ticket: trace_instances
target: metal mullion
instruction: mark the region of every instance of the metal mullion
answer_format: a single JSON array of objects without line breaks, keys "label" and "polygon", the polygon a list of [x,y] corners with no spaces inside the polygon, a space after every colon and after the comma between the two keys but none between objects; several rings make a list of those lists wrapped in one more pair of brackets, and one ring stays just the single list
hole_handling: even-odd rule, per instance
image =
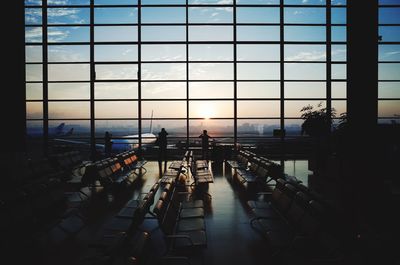
[{"label": "metal mullion", "polygon": [[234,151],[237,151],[238,144],[237,141],[238,137],[237,132],[238,132],[237,127],[238,126],[237,121],[237,69],[237,0],[234,0],[233,15],[233,37],[234,43],[233,47],[234,57],[234,65],[233,63],[234,69]]},{"label": "metal mullion", "polygon": [[284,65],[285,61],[284,54],[285,41],[284,36],[284,0],[280,0],[280,120],[281,138],[282,144],[284,140],[284,135],[283,131],[285,130],[285,104],[284,97],[285,99],[284,86]]},{"label": "metal mullion", "polygon": [[49,125],[48,118],[49,120],[48,110],[48,63],[48,42],[47,25],[48,21],[47,10],[47,0],[43,0],[42,3],[42,68],[43,100],[43,145],[43,151],[46,157],[48,153],[49,141]]},{"label": "metal mullion", "polygon": [[139,145],[139,150],[141,153],[142,149],[142,103],[141,105],[142,99],[142,88],[141,67],[142,67],[141,60],[141,44],[142,46],[141,39],[141,26],[142,28],[141,21],[141,0],[138,0],[138,22],[137,20],[138,26],[137,31],[138,37],[137,35],[138,43],[138,71],[137,75],[138,89],[138,131],[139,137],[138,141]]},{"label": "metal mullion", "polygon": [[96,150],[95,117],[95,83],[96,79],[95,64],[94,38],[94,0],[90,0],[90,142],[91,156],[93,160],[95,160],[96,154]]},{"label": "metal mullion", "polygon": [[[327,1],[326,12],[326,105],[327,115],[329,127],[331,127],[332,121],[331,117],[332,111],[332,88],[332,68],[331,70],[332,63],[331,52],[332,48],[331,41],[331,7],[331,1]],[[331,131],[330,129],[329,132]]]},{"label": "metal mullion", "polygon": [[185,10],[186,16],[185,21],[186,19],[186,26],[185,24],[186,32],[186,60],[186,147],[188,150],[190,145],[189,140],[189,136],[190,132],[189,127],[190,126],[189,119],[190,106],[189,101],[190,96],[189,83],[189,32],[189,13],[188,0],[186,0]]}]

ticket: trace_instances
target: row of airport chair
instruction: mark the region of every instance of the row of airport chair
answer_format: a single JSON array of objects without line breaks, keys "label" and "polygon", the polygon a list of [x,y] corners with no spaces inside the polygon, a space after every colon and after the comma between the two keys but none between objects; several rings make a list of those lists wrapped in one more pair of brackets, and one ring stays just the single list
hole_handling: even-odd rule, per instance
[{"label": "row of airport chair", "polygon": [[267,240],[270,245],[280,257],[294,257],[297,259],[303,258],[307,261],[311,256],[313,260],[328,261],[339,261],[343,252],[341,248],[340,241],[334,234],[336,224],[334,224],[334,210],[319,197],[302,184],[292,182],[279,178],[276,182],[275,188],[269,193],[264,192],[259,194],[264,199],[260,200],[251,200],[247,202],[254,217],[250,221],[251,226],[262,234]]},{"label": "row of airport chair", "polygon": [[[82,178],[82,185],[95,186],[99,183],[105,190],[114,191],[130,186],[136,182],[141,175],[140,171],[145,170],[144,168],[145,160],[140,160],[133,150],[119,154],[115,157],[111,157],[100,160],[86,166],[85,173]],[[139,170],[139,173],[136,171]]]},{"label": "row of airport chair", "polygon": [[181,175],[181,174],[185,174],[185,178],[189,178],[189,170],[188,166],[189,166],[192,160],[193,155],[193,151],[191,151],[187,150],[184,154],[181,160],[177,160],[171,161],[171,162],[168,168],[163,174],[162,178],[161,179],[162,183],[170,183],[173,181],[178,180]]},{"label": "row of airport chair", "polygon": [[186,192],[186,186],[179,182],[173,181],[173,182],[166,184],[155,206],[153,211],[157,219],[160,230],[163,232],[167,247],[167,255],[179,255],[181,250],[194,250],[194,249],[207,247],[207,239],[205,222],[204,217],[204,204],[202,200],[197,200],[190,196],[190,193]]},{"label": "row of airport chair", "polygon": [[[56,225],[63,229],[62,225],[67,223],[68,220],[78,218],[77,213],[74,209],[69,209],[69,205],[66,194],[66,183],[71,177],[72,168],[81,164],[83,160],[82,156],[77,152],[58,155],[68,157],[74,163],[57,164],[52,155],[48,158],[22,158],[15,167],[11,168],[9,179],[13,180],[2,187],[6,188],[0,192],[0,207],[2,224],[1,228],[6,228],[1,234],[13,231],[13,237],[18,237],[18,233],[22,235],[26,238],[34,238],[53,229]],[[70,230],[66,230],[66,232],[75,232]]]},{"label": "row of airport chair", "polygon": [[158,190],[159,190],[161,181],[159,179],[150,189],[147,193],[142,193],[136,198],[129,200],[122,208],[105,226],[101,238],[96,242],[89,245],[93,252],[82,259],[81,264],[101,265],[106,264],[129,264],[134,261],[134,264],[145,264],[147,247],[150,239],[150,233],[139,228],[148,214],[152,214],[150,208],[153,204]]},{"label": "row of airport chair", "polygon": [[209,183],[213,183],[214,182],[214,178],[213,174],[212,169],[208,160],[204,160],[202,159],[198,160],[196,159],[192,159],[191,162],[190,170],[194,180],[191,185],[197,188],[196,189],[196,190],[207,196],[208,196],[210,200],[212,196],[207,192]]},{"label": "row of airport chair", "polygon": [[240,150],[237,155],[236,160],[230,160],[226,162],[234,171],[233,177],[234,181],[238,184],[244,189],[248,191],[255,191],[264,190],[266,186],[268,186],[271,181],[275,181],[279,178],[283,178],[286,177],[283,172],[282,166],[275,163],[263,157],[259,156],[252,152],[244,150]]}]

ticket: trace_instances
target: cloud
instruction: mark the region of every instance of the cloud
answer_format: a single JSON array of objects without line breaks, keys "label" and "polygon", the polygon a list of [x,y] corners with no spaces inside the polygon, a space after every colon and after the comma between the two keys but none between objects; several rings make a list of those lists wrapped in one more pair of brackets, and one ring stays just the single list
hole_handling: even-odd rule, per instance
[{"label": "cloud", "polygon": [[400,54],[400,51],[392,51],[390,52],[385,52],[384,55],[386,57],[392,56]]},{"label": "cloud", "polygon": [[29,42],[40,42],[42,38],[42,28],[38,27],[33,27],[35,28],[30,28],[26,30],[25,35],[26,41]]},{"label": "cloud", "polygon": [[80,9],[66,8],[52,8],[48,10],[48,15],[50,22],[50,23],[55,24],[53,23],[57,24],[61,22],[54,21],[59,18],[63,19],[67,19],[70,20],[69,23],[80,24],[82,24],[86,22],[84,18],[79,16],[79,14],[81,11]]},{"label": "cloud", "polygon": [[285,60],[292,61],[317,61],[326,59],[326,54],[323,50],[323,52],[319,52],[313,51],[315,52],[301,52],[295,55],[287,57]]}]

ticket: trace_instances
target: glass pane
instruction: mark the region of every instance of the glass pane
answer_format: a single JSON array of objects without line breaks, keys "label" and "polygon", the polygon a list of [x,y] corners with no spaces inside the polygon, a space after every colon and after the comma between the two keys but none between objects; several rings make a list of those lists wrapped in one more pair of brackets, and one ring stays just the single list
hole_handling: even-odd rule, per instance
[{"label": "glass pane", "polygon": [[29,6],[42,5],[42,0],[25,0],[24,3],[26,6]]},{"label": "glass pane", "polygon": [[26,71],[26,81],[42,81],[43,76],[42,75],[43,66],[40,64],[38,65],[25,65]]},{"label": "glass pane", "polygon": [[26,105],[26,118],[29,119],[42,119],[43,117],[43,103],[41,102],[27,102]]},{"label": "glass pane", "polygon": [[207,8],[191,7],[193,8],[189,8],[189,23],[232,23],[233,21],[233,10],[231,7],[219,8],[205,7]]},{"label": "glass pane", "polygon": [[326,39],[326,28],[322,26],[285,26],[284,31],[285,36],[284,37],[285,41],[325,41]]},{"label": "glass pane", "polygon": [[237,60],[240,61],[275,61],[280,60],[280,46],[278,45],[272,45],[258,44],[256,45],[237,45]]},{"label": "glass pane", "polygon": [[234,90],[232,82],[193,82],[189,84],[189,95],[191,99],[196,98],[233,98],[233,94]]},{"label": "glass pane", "polygon": [[48,24],[87,24],[90,22],[90,9],[88,8],[48,8]]},{"label": "glass pane", "polygon": [[284,120],[285,124],[285,132],[286,136],[300,136],[302,131],[301,126],[303,124],[303,120],[301,119],[286,119]]},{"label": "glass pane", "polygon": [[28,25],[38,25],[42,24],[42,10],[39,8],[25,8],[25,24]]},{"label": "glass pane", "polygon": [[137,27],[135,26],[96,26],[94,30],[95,35],[94,38],[96,42],[100,42],[129,41],[137,41],[138,39],[138,34]]},{"label": "glass pane", "polygon": [[233,124],[233,120],[231,119],[216,120],[210,119],[203,119],[199,120],[189,120],[189,136],[194,138],[189,141],[197,146],[201,146],[201,139],[198,138],[202,134],[203,130],[207,130],[208,135],[212,137],[211,141],[215,141],[216,143],[221,142],[233,142],[232,139],[222,139],[218,137],[233,137],[234,133]]},{"label": "glass pane", "polygon": [[25,46],[25,53],[26,51],[25,57],[25,61],[28,62],[42,62],[42,46]]},{"label": "glass pane", "polygon": [[64,1],[56,0],[49,0],[47,1],[48,5],[55,5],[53,6],[62,5],[89,5],[90,3],[90,1],[88,0],[62,0]]},{"label": "glass pane", "polygon": [[[97,137],[101,137],[103,138],[106,131],[107,131],[112,134],[112,137],[118,137],[131,136],[138,135],[138,121],[136,120],[96,120],[95,123],[95,127],[96,135]],[[120,146],[115,146],[118,145],[118,140],[114,140],[113,147],[113,149],[118,149],[122,147]]]},{"label": "glass pane", "polygon": [[312,24],[325,24],[326,22],[326,8],[284,8],[284,22],[286,23],[305,24],[303,23]]},{"label": "glass pane", "polygon": [[26,100],[42,100],[43,98],[43,85],[40,83],[27,83],[26,86]]},{"label": "glass pane", "polygon": [[396,117],[398,118],[400,114],[400,100],[378,100],[378,117]]},{"label": "glass pane", "polygon": [[177,63],[159,64],[144,63],[143,65],[142,63],[142,72],[141,74],[142,80],[185,80],[186,78],[186,65],[181,63]]},{"label": "glass pane", "polygon": [[233,45],[219,45],[206,44],[202,45],[189,45],[189,60],[194,61],[232,61],[233,59]]},{"label": "glass pane", "polygon": [[101,61],[105,62],[118,61],[122,62],[127,61],[133,62],[138,60],[138,49],[137,45],[96,45],[95,48],[95,61]]},{"label": "glass pane", "polygon": [[152,112],[154,118],[185,118],[186,116],[186,102],[184,101],[143,101],[142,104],[142,117],[145,118],[151,118]]},{"label": "glass pane", "polygon": [[186,41],[186,30],[184,26],[142,26],[142,33],[141,31],[142,37],[142,41]]},{"label": "glass pane", "polygon": [[[390,8],[379,8],[379,24],[399,24],[400,22],[400,8],[396,7],[392,7]],[[398,2],[397,5],[399,4]]]},{"label": "glass pane", "polygon": [[334,110],[336,114],[337,117],[340,117],[340,115],[347,112],[347,104],[346,100],[332,100],[332,111]]},{"label": "glass pane", "polygon": [[65,42],[89,42],[90,40],[90,27],[87,27],[78,26],[74,27],[48,27],[48,43]]},{"label": "glass pane", "polygon": [[379,61],[400,61],[400,45],[385,45],[381,44],[383,45],[379,45]]},{"label": "glass pane", "polygon": [[252,118],[272,118],[279,117],[280,115],[280,101],[275,101],[270,100],[266,101],[258,100],[253,100],[249,101],[239,100],[237,103],[238,117],[241,118],[247,118],[245,117]]},{"label": "glass pane", "polygon": [[336,62],[337,61],[343,62],[347,60],[347,49],[346,45],[331,45],[331,60]]},{"label": "glass pane", "polygon": [[49,81],[89,81],[90,79],[90,68],[89,64],[49,64],[48,67],[48,73]]},{"label": "glass pane", "polygon": [[[57,131],[57,127],[63,123],[64,125],[63,129],[61,134],[66,134],[71,133],[73,134],[68,136],[69,138],[74,137],[85,137],[89,138],[90,136],[90,121],[88,120],[50,120],[49,123],[49,132],[50,136],[52,136],[56,137]],[[77,140],[84,145],[86,144],[89,149],[89,139],[82,141],[82,139]]]},{"label": "glass pane", "polygon": [[27,133],[29,137],[42,137],[43,135],[43,121],[32,121],[32,120],[26,122],[27,129]]},{"label": "glass pane", "polygon": [[279,41],[280,39],[280,31],[278,26],[237,26],[237,40],[240,41]]},{"label": "glass pane", "polygon": [[331,11],[331,23],[334,24],[346,24],[346,8],[332,8]]},{"label": "glass pane", "polygon": [[193,63],[189,65],[189,79],[192,80],[232,80],[233,78],[233,64],[229,63],[197,63],[195,64]]},{"label": "glass pane", "polygon": [[280,69],[279,64],[275,63],[238,63],[237,66],[237,78],[240,80],[278,80],[280,77]]},{"label": "glass pane", "polygon": [[62,46],[56,45],[52,45],[48,47],[48,61],[51,62],[89,62],[90,60],[90,46],[86,45],[68,45]]},{"label": "glass pane", "polygon": [[[318,110],[325,107],[326,103],[325,101],[316,100],[300,101],[296,101],[293,100],[289,101],[285,101],[285,117],[287,117],[300,118],[302,113],[299,111],[304,107],[309,105],[313,106],[313,110]],[[318,105],[321,104],[319,108]]]},{"label": "glass pane", "polygon": [[40,27],[27,27],[29,28],[25,28],[25,42],[30,43],[41,43],[42,41],[43,36],[42,35],[42,28]]},{"label": "glass pane", "polygon": [[141,47],[141,51],[142,61],[185,61],[186,59],[186,46],[184,45],[174,45],[170,44],[172,45],[142,45]]},{"label": "glass pane", "polygon": [[145,99],[185,99],[186,97],[186,82],[153,82],[155,83],[149,82],[151,83],[142,83],[141,86],[142,98]]},{"label": "glass pane", "polygon": [[136,8],[130,8],[124,7],[126,8],[95,8],[94,11],[94,20],[95,24],[128,24],[137,23],[138,17],[138,9]]},{"label": "glass pane", "polygon": [[280,96],[280,83],[278,82],[237,82],[237,97],[240,98],[279,98]]},{"label": "glass pane", "polygon": [[[273,134],[273,130],[275,129],[279,129],[280,127],[280,123],[278,119],[239,119],[238,122],[238,127],[237,129],[238,137],[259,137],[272,136]],[[258,141],[260,140],[252,139],[248,139],[249,142],[254,143],[254,141]],[[239,142],[244,143],[245,139],[239,139]]]},{"label": "glass pane", "polygon": [[101,102],[95,102],[95,116],[97,119],[100,118],[137,118],[138,112],[138,105],[137,101],[103,101]]},{"label": "glass pane", "polygon": [[88,102],[49,102],[48,104],[49,118],[52,119],[86,119],[90,118],[90,103]]},{"label": "glass pane", "polygon": [[138,77],[138,66],[137,64],[127,65],[129,64],[117,65],[118,64],[113,65],[109,64],[111,65],[97,65],[95,66],[96,76],[96,80],[116,80],[120,79],[131,80],[136,80]]},{"label": "glass pane", "polygon": [[237,8],[237,23],[279,23],[279,8],[274,8],[270,7],[266,8],[262,7],[263,8],[255,8],[251,7],[249,8],[239,7],[241,8]]},{"label": "glass pane", "polygon": [[326,59],[326,45],[285,45],[285,61],[325,61]]},{"label": "glass pane", "polygon": [[185,23],[186,21],[186,11],[184,7],[175,8],[165,7],[153,7],[149,8],[143,7],[141,10],[142,19],[141,21],[143,24],[148,23]]},{"label": "glass pane", "polygon": [[342,26],[332,26],[331,29],[331,37],[332,41],[346,41],[347,39],[347,34],[346,27]]},{"label": "glass pane", "polygon": [[332,74],[332,79],[346,79],[347,77],[346,69],[346,64],[334,64],[331,66]]},{"label": "glass pane", "polygon": [[90,84],[88,83],[52,83],[48,84],[48,97],[50,100],[59,99],[90,99]]},{"label": "glass pane", "polygon": [[233,39],[233,27],[229,26],[189,26],[189,41],[232,41]]},{"label": "glass pane", "polygon": [[[138,1],[136,0],[94,0],[94,4],[97,5],[136,5]],[[142,3],[146,1],[142,0]]]},{"label": "glass pane", "polygon": [[[161,120],[153,119],[152,122],[152,129],[153,133],[157,135],[161,130],[161,128],[165,128],[168,134],[167,139],[168,146],[169,145],[174,145],[178,144],[179,145],[180,140],[182,145],[183,143],[181,142],[186,142],[186,131],[187,126],[186,124],[186,120]],[[150,128],[151,122],[150,120],[143,120],[142,125],[144,132],[150,132]],[[175,137],[180,137],[178,138],[173,138]]]},{"label": "glass pane", "polygon": [[400,82],[379,82],[378,85],[378,98],[400,98]]},{"label": "glass pane", "polygon": [[284,0],[284,4],[287,5],[325,5],[326,3],[326,1],[324,0]]},{"label": "glass pane", "polygon": [[285,63],[284,68],[285,66],[285,79],[292,80],[322,80],[326,79],[326,64],[324,63]]},{"label": "glass pane", "polygon": [[189,118],[200,118],[204,119],[217,118],[229,118],[233,117],[233,101],[211,101],[190,101],[189,112]]},{"label": "glass pane", "polygon": [[332,98],[346,98],[347,94],[346,93],[347,87],[347,83],[345,82],[332,82],[331,85],[331,90]]},{"label": "glass pane", "polygon": [[285,98],[322,98],[326,97],[326,83],[324,82],[285,82],[285,89],[284,87],[285,94]]},{"label": "glass pane", "polygon": [[95,99],[137,99],[138,97],[138,84],[135,82],[116,82],[106,83],[96,82],[95,85]]}]

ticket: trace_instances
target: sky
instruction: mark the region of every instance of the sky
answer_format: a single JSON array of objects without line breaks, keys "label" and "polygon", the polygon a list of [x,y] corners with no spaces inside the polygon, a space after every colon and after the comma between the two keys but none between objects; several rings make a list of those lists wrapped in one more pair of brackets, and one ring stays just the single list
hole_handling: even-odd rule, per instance
[{"label": "sky", "polygon": [[[309,42],[305,44],[285,44],[284,49],[284,96],[280,91],[280,51],[279,8],[267,6],[279,4],[279,0],[237,0],[237,41],[265,42],[256,44],[236,44],[237,62],[235,74],[234,53],[234,28],[228,23],[233,23],[233,7],[212,5],[232,5],[232,0],[189,0],[189,4],[198,5],[188,8],[188,40],[196,43],[188,45],[188,55],[186,49],[186,26],[177,24],[186,22],[185,7],[150,7],[154,4],[185,4],[184,0],[142,0],[142,6],[141,51],[142,109],[143,118],[150,118],[152,110],[157,118],[173,119],[186,117],[186,98],[191,99],[188,113],[193,123],[203,122],[212,126],[210,118],[219,118],[221,126],[231,126],[234,109],[234,78],[237,78],[238,118],[243,118],[240,123],[279,124],[281,95],[285,97],[285,116],[290,125],[293,118],[300,118],[300,108],[310,103],[315,106],[326,98],[326,45],[319,43],[326,41],[325,16],[324,0],[286,0],[285,5],[313,5],[313,7],[284,7],[284,42]],[[49,119],[90,119],[90,65],[89,27],[90,13],[88,7],[72,8],[58,8],[57,5],[87,5],[89,0],[49,0],[48,17],[48,61],[48,75]],[[100,119],[134,119],[138,117],[138,60],[139,54],[138,37],[138,11],[136,7],[118,8],[96,7],[94,15],[95,24],[111,24],[106,26],[96,26],[94,32],[95,45],[94,54],[96,76],[95,91],[95,118]],[[40,4],[40,0],[26,0],[26,30],[27,110],[27,119],[41,119],[43,114],[42,98],[42,47],[36,44],[42,41],[42,10],[33,6]],[[346,111],[346,27],[345,0],[332,0],[332,41],[336,42],[332,47],[332,102],[338,114]],[[400,79],[400,45],[379,44],[379,98],[379,116],[392,117],[400,112],[400,100],[387,100],[400,98],[400,82],[392,82]],[[385,26],[385,24],[400,24],[400,8],[379,8],[379,33],[384,41],[400,41],[400,26]],[[95,5],[123,4],[130,5],[138,4],[136,0],[96,0]],[[399,0],[381,0],[380,4],[400,4]],[[259,4],[266,7],[239,7],[245,5]],[[178,128],[183,121],[172,121]],[[295,25],[300,23],[316,24],[312,26]],[[106,42],[122,42],[116,46]],[[188,77],[188,94],[186,94],[186,81]],[[191,61],[187,68],[186,57]],[[216,41],[224,41],[220,44],[210,43]],[[215,23],[211,27],[203,23]],[[165,44],[153,44],[158,40]],[[164,24],[170,25],[151,25],[151,23]],[[75,100],[70,103],[62,100]],[[211,5],[202,7],[201,3]],[[251,23],[260,23],[265,25],[255,25]],[[109,121],[116,124],[120,121]]]}]

